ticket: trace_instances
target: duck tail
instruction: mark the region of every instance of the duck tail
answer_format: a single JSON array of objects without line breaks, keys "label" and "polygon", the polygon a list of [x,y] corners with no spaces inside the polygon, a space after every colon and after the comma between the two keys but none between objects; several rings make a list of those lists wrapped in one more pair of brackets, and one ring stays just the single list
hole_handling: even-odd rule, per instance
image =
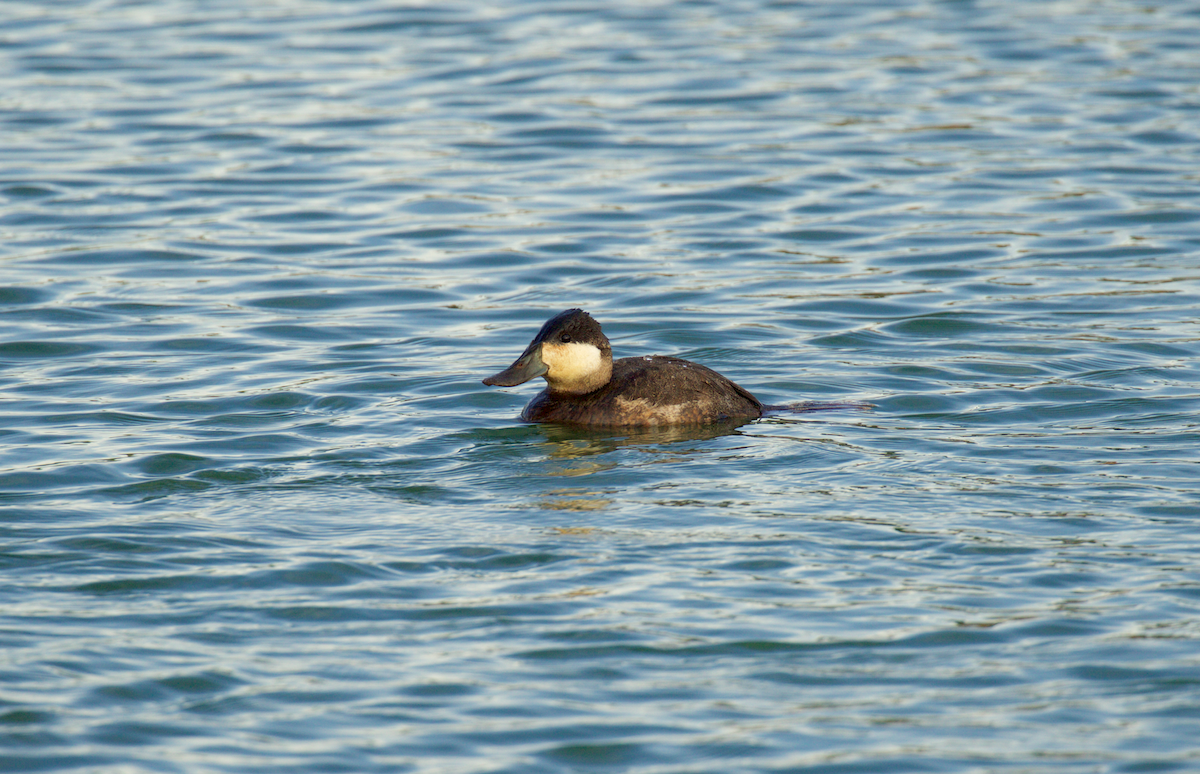
[{"label": "duck tail", "polygon": [[763,405],[764,414],[785,412],[794,413],[799,413],[828,410],[858,410],[869,411],[874,408],[874,404],[863,402],[820,402],[807,401],[798,403],[775,405]]}]

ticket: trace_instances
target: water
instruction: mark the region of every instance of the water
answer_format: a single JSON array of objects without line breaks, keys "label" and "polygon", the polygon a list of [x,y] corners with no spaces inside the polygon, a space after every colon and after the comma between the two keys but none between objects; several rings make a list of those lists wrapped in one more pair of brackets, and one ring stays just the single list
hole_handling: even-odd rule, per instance
[{"label": "water", "polygon": [[[107,772],[1135,772],[1200,770],[1200,560],[1197,440],[1200,273],[1200,13],[1184,2],[600,3],[165,2],[6,3],[0,10],[0,411],[0,770]],[[520,425],[515,416],[537,388],[488,389],[478,382],[511,362],[549,315],[575,305],[592,311],[622,354],[678,354],[722,371],[767,401],[868,400],[875,411],[781,415],[734,428],[618,433]]]}]

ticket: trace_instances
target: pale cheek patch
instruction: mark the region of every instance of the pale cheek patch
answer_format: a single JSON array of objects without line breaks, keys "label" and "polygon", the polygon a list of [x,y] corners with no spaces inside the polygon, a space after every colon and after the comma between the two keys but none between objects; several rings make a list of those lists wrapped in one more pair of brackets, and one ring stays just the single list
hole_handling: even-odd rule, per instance
[{"label": "pale cheek patch", "polygon": [[546,376],[547,381],[566,386],[587,383],[593,380],[602,368],[602,358],[600,349],[590,344],[573,342],[565,344],[543,343],[541,357],[548,369]]}]

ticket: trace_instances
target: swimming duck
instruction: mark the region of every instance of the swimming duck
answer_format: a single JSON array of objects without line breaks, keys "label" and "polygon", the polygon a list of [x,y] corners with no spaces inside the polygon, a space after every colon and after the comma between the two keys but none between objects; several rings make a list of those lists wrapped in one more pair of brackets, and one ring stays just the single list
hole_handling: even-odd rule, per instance
[{"label": "swimming duck", "polygon": [[547,321],[520,357],[509,368],[482,381],[489,386],[516,386],[541,375],[548,386],[528,404],[520,415],[524,421],[599,426],[636,426],[691,425],[761,417],[767,407],[745,389],[720,374],[700,364],[673,357],[661,356],[630,357],[613,360],[611,347],[599,324],[584,310],[570,308]]}]

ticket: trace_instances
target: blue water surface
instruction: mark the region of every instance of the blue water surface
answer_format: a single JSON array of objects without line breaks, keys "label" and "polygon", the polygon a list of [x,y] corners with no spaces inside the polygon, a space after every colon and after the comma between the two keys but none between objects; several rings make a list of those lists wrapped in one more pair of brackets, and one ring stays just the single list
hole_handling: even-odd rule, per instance
[{"label": "blue water surface", "polygon": [[[569,773],[1166,772],[1200,770],[1200,47],[1200,11],[1190,2],[883,2],[503,0],[499,2],[96,0],[0,5],[0,762],[0,771]],[[479,380],[511,363],[550,315],[578,305],[601,321],[618,355],[675,354],[724,372],[767,402],[869,400],[874,410],[775,415],[739,426],[616,432],[521,424],[516,415],[539,387],[487,388]]]}]

